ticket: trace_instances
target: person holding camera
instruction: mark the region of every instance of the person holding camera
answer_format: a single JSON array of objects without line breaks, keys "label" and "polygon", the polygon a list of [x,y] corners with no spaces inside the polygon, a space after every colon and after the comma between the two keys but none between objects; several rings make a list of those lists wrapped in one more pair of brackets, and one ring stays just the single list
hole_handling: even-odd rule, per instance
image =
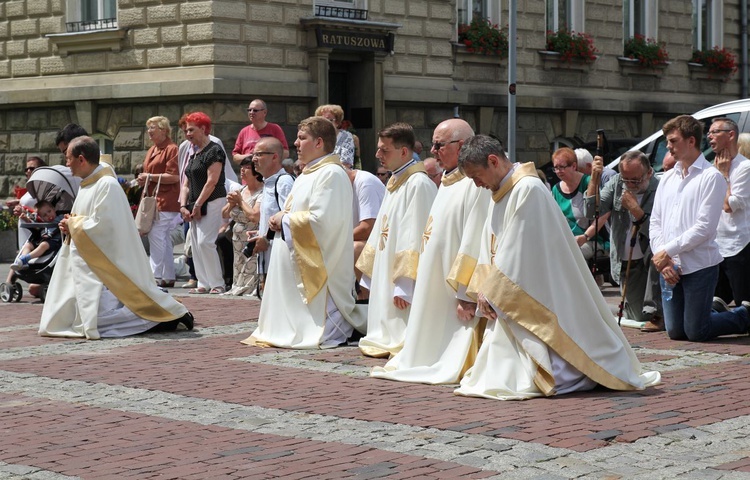
[{"label": "person holding camera", "polygon": [[263,186],[263,177],[255,171],[251,158],[245,158],[240,163],[240,174],[244,184],[241,189],[230,192],[227,196],[227,203],[222,210],[222,216],[233,220],[231,227],[231,237],[233,249],[233,269],[232,288],[221,295],[232,295],[237,296],[247,294],[253,295],[258,292],[253,292],[257,285],[257,263],[256,258],[253,254],[254,245],[247,242],[247,234],[252,231],[257,230],[260,213],[260,198]]}]

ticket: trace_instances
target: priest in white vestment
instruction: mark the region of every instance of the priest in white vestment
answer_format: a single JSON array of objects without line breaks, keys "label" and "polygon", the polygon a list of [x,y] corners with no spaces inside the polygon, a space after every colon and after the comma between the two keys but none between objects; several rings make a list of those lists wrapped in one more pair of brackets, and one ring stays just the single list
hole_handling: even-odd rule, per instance
[{"label": "priest in white vestment", "polygon": [[456,394],[506,400],[547,396],[591,389],[599,385],[616,390],[639,390],[660,382],[659,372],[643,372],[640,365],[597,286],[563,216],[546,188],[539,179],[533,164],[512,164],[505,155],[500,142],[488,136],[478,135],[464,143],[458,165],[477,185],[493,192],[482,243],[481,255],[468,289],[469,295],[476,296],[479,312],[489,319],[476,361],[462,379]]},{"label": "priest in white vestment", "polygon": [[362,275],[361,284],[370,291],[367,326],[367,335],[359,340],[359,347],[364,355],[375,357],[386,357],[394,355],[402,348],[416,281],[424,227],[437,191],[436,187],[427,175],[423,163],[413,159],[415,137],[411,126],[403,123],[396,123],[380,131],[376,156],[382,164],[392,175],[386,186],[386,194],[367,242],[356,264]]},{"label": "priest in white vestment", "polygon": [[110,166],[99,162],[99,146],[92,138],[86,136],[72,139],[66,153],[66,163],[73,175],[83,178],[70,214],[60,222],[61,233],[68,236],[61,249],[52,275],[42,313],[39,334],[45,336],[80,337],[91,339],[132,335],[149,331],[174,331],[181,322],[188,329],[193,329],[193,317],[182,304],[157,287],[146,253],[141,247],[141,243],[126,196]]},{"label": "priest in white vestment", "polygon": [[284,240],[275,243],[271,255],[272,267],[268,274],[257,329],[242,344],[306,349],[329,348],[345,344],[355,328],[364,332],[366,318],[355,314],[353,245],[351,239],[352,223],[352,188],[350,180],[337,155],[332,155],[336,140],[336,130],[332,123],[323,117],[310,117],[300,123],[295,145],[300,159],[306,166],[295,182],[283,210],[270,219],[270,228],[277,232],[284,228]]},{"label": "priest in white vestment", "polygon": [[478,258],[481,232],[490,199],[490,192],[476,187],[458,168],[458,153],[464,141],[475,134],[467,122],[460,119],[449,119],[438,125],[433,133],[433,143],[431,152],[445,171],[440,188],[434,201],[423,233],[422,252],[417,272],[417,279],[403,347],[384,367],[375,367],[370,376],[401,381],[435,384],[457,383],[465,370],[472,362],[478,347],[478,333],[482,327],[474,313],[475,303],[465,293]]}]

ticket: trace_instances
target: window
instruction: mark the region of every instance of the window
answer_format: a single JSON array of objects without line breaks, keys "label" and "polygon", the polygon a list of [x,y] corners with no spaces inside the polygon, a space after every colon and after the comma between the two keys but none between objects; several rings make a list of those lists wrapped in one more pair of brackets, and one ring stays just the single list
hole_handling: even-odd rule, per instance
[{"label": "window", "polygon": [[67,32],[89,31],[113,28],[117,28],[117,0],[67,0]]},{"label": "window", "polygon": [[500,24],[500,0],[457,0],[457,11],[458,25],[469,25],[474,18],[487,18],[492,24]]},{"label": "window", "polygon": [[546,0],[546,11],[547,15],[546,22],[546,29],[549,31],[556,31],[560,29],[565,29],[577,32],[584,32],[584,0]]},{"label": "window", "polygon": [[623,4],[624,14],[624,38],[629,39],[639,34],[652,39],[657,40],[658,26],[658,0],[624,0]]},{"label": "window", "polygon": [[360,20],[367,20],[367,0],[316,0],[314,3],[314,16],[341,18]]},{"label": "window", "polygon": [[693,46],[694,50],[705,50],[710,49],[716,46],[723,47],[723,5],[721,0],[693,0]]}]

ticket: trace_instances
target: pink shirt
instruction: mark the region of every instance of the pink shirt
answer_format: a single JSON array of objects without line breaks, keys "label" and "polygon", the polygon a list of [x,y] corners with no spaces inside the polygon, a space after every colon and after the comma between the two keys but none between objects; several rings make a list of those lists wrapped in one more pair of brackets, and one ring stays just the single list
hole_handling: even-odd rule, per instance
[{"label": "pink shirt", "polygon": [[288,151],[288,143],[280,126],[273,123],[267,122],[266,126],[259,130],[255,130],[251,124],[241,130],[237,138],[235,146],[232,152],[232,157],[236,154],[246,155],[253,152],[256,144],[261,138],[268,137],[275,137],[281,142],[284,149]]}]

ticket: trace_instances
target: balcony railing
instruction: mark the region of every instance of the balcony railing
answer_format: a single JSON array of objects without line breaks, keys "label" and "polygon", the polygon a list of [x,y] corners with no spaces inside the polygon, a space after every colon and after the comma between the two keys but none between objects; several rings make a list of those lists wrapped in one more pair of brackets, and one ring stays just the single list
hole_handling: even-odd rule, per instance
[{"label": "balcony railing", "polygon": [[71,22],[66,23],[67,32],[69,33],[101,30],[117,28],[117,18],[108,18],[106,19],[100,19],[87,21]]},{"label": "balcony railing", "polygon": [[315,5],[315,16],[348,19],[361,20],[367,20],[367,10],[350,8]]}]

